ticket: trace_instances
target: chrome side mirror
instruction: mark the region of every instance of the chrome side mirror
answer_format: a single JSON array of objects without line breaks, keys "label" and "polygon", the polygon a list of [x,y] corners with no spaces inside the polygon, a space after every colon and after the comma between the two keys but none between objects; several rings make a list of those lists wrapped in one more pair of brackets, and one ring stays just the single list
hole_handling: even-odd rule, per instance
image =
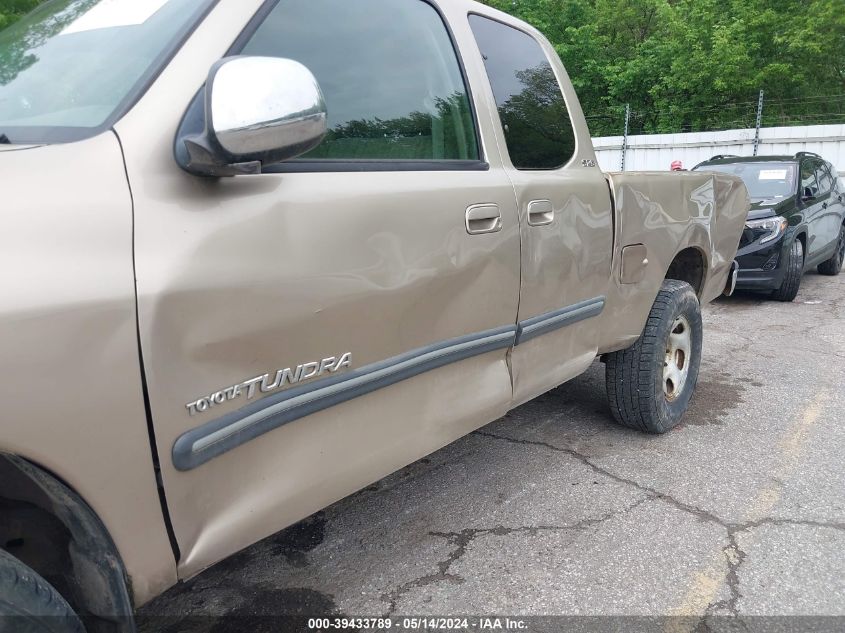
[{"label": "chrome side mirror", "polygon": [[201,175],[222,176],[260,173],[263,166],[281,162],[306,153],[321,142],[327,131],[327,117],[324,97],[313,74],[299,62],[281,58],[237,56],[222,59],[211,67],[205,91],[205,128],[202,133],[185,137],[184,141],[189,159],[184,167],[190,172]]}]

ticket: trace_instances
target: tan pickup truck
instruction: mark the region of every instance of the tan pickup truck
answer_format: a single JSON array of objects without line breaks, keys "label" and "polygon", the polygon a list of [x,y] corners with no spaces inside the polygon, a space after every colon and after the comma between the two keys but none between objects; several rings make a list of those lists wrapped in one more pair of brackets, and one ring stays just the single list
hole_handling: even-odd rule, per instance
[{"label": "tan pickup truck", "polygon": [[53,0],[0,34],[0,190],[2,194],[0,337],[2,420],[0,424],[0,610],[1,630],[90,631],[133,630],[132,611],[173,584],[478,428],[604,359],[611,412],[620,423],[649,432],[665,432],[679,421],[695,388],[702,349],[701,305],[730,290],[734,258],[749,204],[740,179],[716,173],[602,173],[578,99],[554,50],[538,31],[489,7],[463,0]]}]

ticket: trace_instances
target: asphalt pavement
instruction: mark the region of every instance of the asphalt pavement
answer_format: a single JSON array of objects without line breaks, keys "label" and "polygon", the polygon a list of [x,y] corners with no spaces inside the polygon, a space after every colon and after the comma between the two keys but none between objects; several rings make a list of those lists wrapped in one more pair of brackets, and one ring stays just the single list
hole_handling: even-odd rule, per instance
[{"label": "asphalt pavement", "polygon": [[[746,628],[790,630],[845,630],[845,395],[845,273],[834,278],[806,274],[796,301],[782,304],[750,293],[721,299],[704,309],[705,339],[702,366],[694,402],[681,425],[662,437],[647,436],[614,425],[606,402],[603,365],[597,362],[584,375],[517,409],[501,419],[179,585],[143,609],[145,630],[203,630],[203,616],[240,616],[213,630],[258,630],[251,617],[283,613],[361,616],[402,615],[602,616],[597,621],[617,630],[634,630],[639,620],[630,616],[661,616],[660,628],[702,631],[731,628],[741,615]],[[567,620],[569,630],[580,620]]]}]

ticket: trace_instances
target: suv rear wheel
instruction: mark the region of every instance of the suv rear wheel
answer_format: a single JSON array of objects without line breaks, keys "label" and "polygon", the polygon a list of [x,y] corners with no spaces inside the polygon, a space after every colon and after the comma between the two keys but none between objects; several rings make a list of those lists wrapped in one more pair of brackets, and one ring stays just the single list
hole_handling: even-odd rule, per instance
[{"label": "suv rear wheel", "polygon": [[3,550],[0,550],[0,633],[84,633],[84,627],[70,606],[58,592],[42,577],[30,568]]},{"label": "suv rear wheel", "polygon": [[665,280],[653,306],[639,340],[629,348],[606,355],[606,382],[609,401],[614,418],[622,425],[650,433],[664,433],[678,424],[688,407],[697,382],[702,348],[702,324],[699,301],[693,289],[688,283],[675,280]]},{"label": "suv rear wheel", "polygon": [[817,269],[820,274],[833,276],[838,275],[841,271],[843,263],[845,260],[845,223],[840,228],[839,239],[836,250],[832,257],[818,265]]}]

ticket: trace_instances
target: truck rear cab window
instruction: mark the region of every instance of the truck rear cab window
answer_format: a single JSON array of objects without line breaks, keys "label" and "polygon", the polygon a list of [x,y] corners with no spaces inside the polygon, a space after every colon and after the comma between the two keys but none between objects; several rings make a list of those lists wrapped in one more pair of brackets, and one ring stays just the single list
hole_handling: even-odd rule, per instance
[{"label": "truck rear cab window", "polygon": [[479,160],[479,150],[469,95],[451,38],[438,12],[424,0],[280,0],[247,42],[239,54],[289,58],[304,64],[315,75],[325,96],[329,122],[329,134],[318,147],[301,158],[308,159],[401,161],[454,160]]},{"label": "truck rear cab window", "polygon": [[509,155],[515,168],[526,170],[555,169],[562,166],[571,159],[575,151],[574,131],[562,92],[552,67],[542,48],[534,38],[524,32],[491,19],[476,15],[470,15],[469,22],[484,60],[486,71],[491,84],[505,136]]}]

